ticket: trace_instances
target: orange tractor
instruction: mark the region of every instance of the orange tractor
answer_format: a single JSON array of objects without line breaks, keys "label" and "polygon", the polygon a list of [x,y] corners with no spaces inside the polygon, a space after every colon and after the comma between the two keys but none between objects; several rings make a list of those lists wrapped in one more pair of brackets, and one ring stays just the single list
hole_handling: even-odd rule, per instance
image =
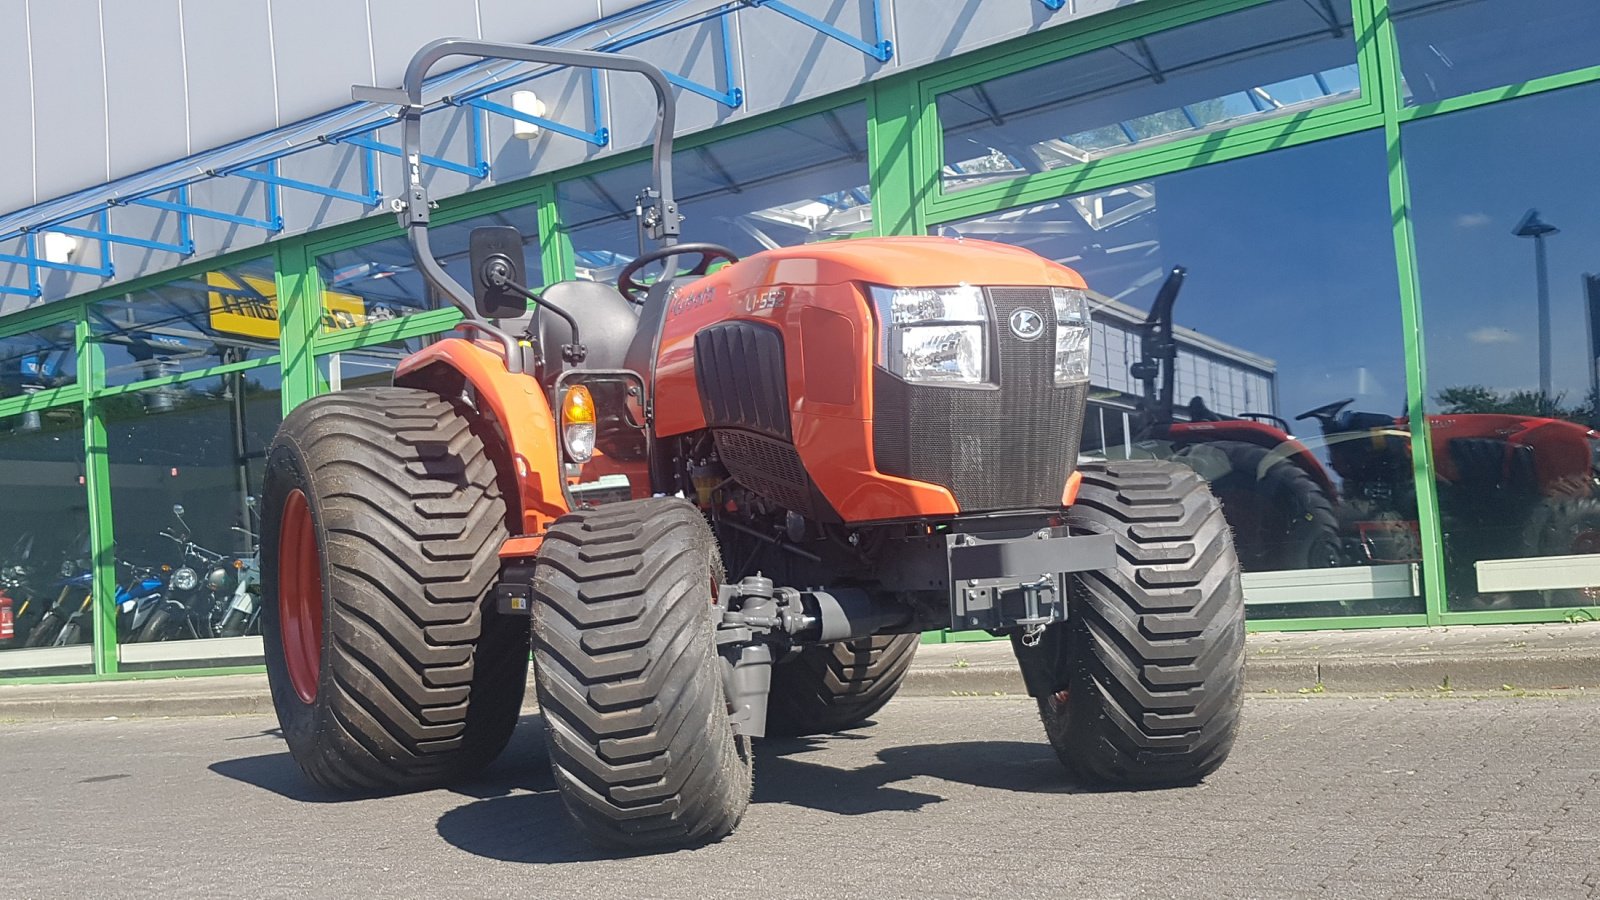
[{"label": "orange tractor", "polygon": [[[650,63],[612,54],[445,39],[425,46],[409,64],[402,90],[357,88],[356,97],[398,105],[408,166],[403,196],[392,202],[426,281],[463,310],[465,337],[441,340],[403,362],[392,385],[314,397],[286,417],[269,452],[264,490],[263,611],[267,665],[276,709],[292,755],[315,783],[360,794],[429,787],[474,773],[504,748],[519,717],[532,645],[534,677],[556,783],[575,822],[598,843],[632,851],[702,844],[730,833],[750,801],[753,738],[835,731],[865,722],[896,693],[924,630],[951,626],[1009,635],[1057,755],[1080,779],[1131,788],[1193,782],[1220,766],[1235,740],[1243,661],[1243,604],[1232,538],[1217,501],[1193,470],[1169,461],[1077,462],[1088,385],[1089,319],[1085,284],[1075,272],[1017,248],[930,238],[869,239],[766,251],[741,260],[725,247],[680,242],[671,171],[674,120],[669,81]],[[429,249],[429,200],[418,172],[423,78],[438,61],[458,55],[637,72],[659,98],[652,180],[638,198],[638,226],[654,247],[627,266],[614,285],[565,281],[537,294],[524,285],[523,238],[507,227],[480,228],[471,236],[472,291],[444,272]]]}]

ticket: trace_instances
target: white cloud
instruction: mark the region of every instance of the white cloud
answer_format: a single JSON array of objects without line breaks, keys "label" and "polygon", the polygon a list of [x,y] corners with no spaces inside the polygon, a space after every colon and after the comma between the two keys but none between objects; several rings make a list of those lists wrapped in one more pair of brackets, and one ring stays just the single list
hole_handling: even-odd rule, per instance
[{"label": "white cloud", "polygon": [[1480,212],[1458,214],[1454,221],[1455,226],[1462,229],[1484,227],[1492,223],[1492,219],[1488,214]]},{"label": "white cloud", "polygon": [[1503,344],[1512,344],[1520,341],[1520,337],[1508,329],[1501,327],[1486,326],[1473,330],[1467,334],[1467,339],[1474,344],[1486,345]]}]

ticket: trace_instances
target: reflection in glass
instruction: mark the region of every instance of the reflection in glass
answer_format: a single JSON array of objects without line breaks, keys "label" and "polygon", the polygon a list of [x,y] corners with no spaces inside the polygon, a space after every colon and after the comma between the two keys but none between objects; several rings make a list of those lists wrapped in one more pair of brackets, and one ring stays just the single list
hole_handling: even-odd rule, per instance
[{"label": "reflection in glass", "polygon": [[0,400],[73,384],[77,382],[77,356],[75,342],[75,322],[68,321],[0,339]]},{"label": "reflection in glass", "polygon": [[92,338],[103,351],[105,384],[112,387],[276,354],[279,334],[278,305],[273,260],[269,257],[135,291],[91,304],[88,309]]},{"label": "reflection in glass", "polygon": [[1360,95],[1349,2],[1276,1],[1096,50],[942,94],[936,99],[944,136],[943,189],[958,191],[1010,178],[1076,165],[1116,154],[1257,121],[1299,114]]},{"label": "reflection in glass", "polygon": [[1389,0],[1400,57],[1405,104],[1422,104],[1600,64],[1600,9],[1593,0]]},{"label": "reflection in glass", "polygon": [[360,387],[386,386],[392,383],[393,372],[402,360],[438,339],[440,335],[427,336],[366,346],[358,349],[327,354],[317,358],[318,369],[324,383],[331,392]]},{"label": "reflection in glass", "polygon": [[[330,332],[377,323],[450,306],[449,300],[435,294],[416,269],[410,243],[403,237],[397,237],[318,256],[316,261],[324,288],[322,330]],[[543,280],[536,206],[530,205],[475,217],[451,224],[431,226],[428,233],[435,257],[451,276],[470,290],[469,236],[472,229],[487,225],[514,226],[523,235],[529,285],[537,289]]]},{"label": "reflection in glass", "polygon": [[[1416,122],[1404,126],[1427,349],[1429,400],[1444,531],[1450,608],[1459,610],[1600,605],[1600,448],[1597,380],[1600,376],[1600,239],[1600,165],[1594,154],[1600,133],[1593,111],[1600,102],[1600,85],[1590,84]],[[1538,165],[1505,165],[1532,152]]]},{"label": "reflection in glass", "polygon": [[[746,255],[766,249],[848,237],[870,231],[872,224],[866,156],[866,114],[864,105],[857,104],[674,153],[675,192],[684,217],[683,240],[718,243]],[[561,183],[558,187],[558,205],[576,253],[578,278],[609,282],[640,252],[633,214],[635,196],[649,184],[649,163],[640,163]]]},{"label": "reflection in glass", "polygon": [[[1253,617],[1420,612],[1418,527],[1406,422],[1404,364],[1393,255],[1374,251],[1390,238],[1381,134],[1365,133],[941,226],[940,234],[1015,243],[1079,270],[1094,291],[1092,381],[1084,450],[1110,457],[1165,456],[1197,469],[1222,499],[1246,572],[1246,598]],[[1181,263],[1189,267],[1181,287],[1170,271]]]},{"label": "reflection in glass", "polygon": [[[251,594],[257,574],[259,520],[253,502],[260,489],[266,452],[282,414],[278,367],[267,367],[97,400],[107,431],[118,578],[118,642],[127,646],[259,634],[258,609]],[[184,658],[185,665],[232,656],[238,652],[203,645],[195,650],[123,652],[123,665],[138,668]]]},{"label": "reflection in glass", "polygon": [[92,613],[87,504],[83,465],[83,421],[79,403],[0,420],[0,496],[5,497],[4,516],[0,516],[0,673],[14,675],[85,671],[91,668]]}]

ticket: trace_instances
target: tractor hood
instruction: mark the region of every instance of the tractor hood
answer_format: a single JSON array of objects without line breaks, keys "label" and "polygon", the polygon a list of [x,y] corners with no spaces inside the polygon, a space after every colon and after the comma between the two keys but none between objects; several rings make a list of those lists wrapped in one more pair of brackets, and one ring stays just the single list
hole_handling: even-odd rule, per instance
[{"label": "tractor hood", "polygon": [[857,282],[908,287],[936,287],[968,282],[974,284],[1085,287],[1082,278],[1069,269],[1026,250],[993,242],[941,237],[894,237],[890,238],[866,238],[782,248],[759,253],[738,264],[742,280],[754,284],[823,285]]}]

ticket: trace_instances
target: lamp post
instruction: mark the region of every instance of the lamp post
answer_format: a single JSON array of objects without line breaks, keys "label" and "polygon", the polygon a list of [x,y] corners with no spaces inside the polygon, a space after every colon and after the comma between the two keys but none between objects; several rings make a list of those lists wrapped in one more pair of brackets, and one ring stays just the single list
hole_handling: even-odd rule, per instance
[{"label": "lamp post", "polygon": [[1530,209],[1513,230],[1514,236],[1534,238],[1535,247],[1539,355],[1539,389],[1544,402],[1549,402],[1552,397],[1551,350],[1551,321],[1546,250],[1544,240],[1547,236],[1559,233],[1559,229],[1541,220],[1537,209]]}]

